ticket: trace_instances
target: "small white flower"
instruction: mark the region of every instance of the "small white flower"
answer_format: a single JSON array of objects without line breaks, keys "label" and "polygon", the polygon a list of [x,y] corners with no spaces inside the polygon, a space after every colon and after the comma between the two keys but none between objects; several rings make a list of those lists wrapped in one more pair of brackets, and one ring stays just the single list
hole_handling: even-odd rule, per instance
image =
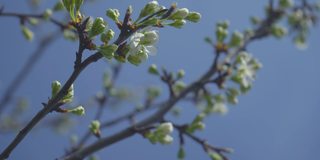
[{"label": "small white flower", "polygon": [[224,115],[228,112],[228,108],[227,107],[223,102],[218,102],[214,104],[212,110],[211,111],[215,113],[220,113],[218,114]]},{"label": "small white flower", "polygon": [[138,54],[140,55],[144,55],[142,60],[144,60],[148,58],[148,55],[156,55],[157,49],[154,44],[158,41],[159,37],[158,32],[155,30],[150,30],[150,28],[138,32],[134,33],[130,38],[129,43],[129,55],[134,55]]},{"label": "small white flower", "polygon": [[172,143],[174,139],[173,138],[172,136],[168,135],[165,136],[161,138],[163,139],[160,139],[160,143],[165,145],[170,144]]},{"label": "small white flower", "polygon": [[164,134],[166,135],[172,133],[173,131],[173,126],[171,122],[166,122],[161,124],[160,124],[158,128],[158,132],[159,131]]},{"label": "small white flower", "polygon": [[130,49],[136,48],[139,44],[141,39],[144,35],[141,33],[137,32],[133,34],[130,38],[130,44],[129,42]]},{"label": "small white flower", "polygon": [[262,66],[257,66],[257,60],[253,60],[255,59],[249,54],[245,52],[241,52],[239,56],[239,60],[238,73],[239,77],[241,77],[241,85],[245,87],[246,88],[251,86],[251,84],[255,79],[256,72],[258,68]]},{"label": "small white flower", "polygon": [[154,45],[159,39],[158,31],[154,30],[150,31],[149,31],[142,33],[145,35],[141,38],[141,42],[139,43],[146,45]]}]

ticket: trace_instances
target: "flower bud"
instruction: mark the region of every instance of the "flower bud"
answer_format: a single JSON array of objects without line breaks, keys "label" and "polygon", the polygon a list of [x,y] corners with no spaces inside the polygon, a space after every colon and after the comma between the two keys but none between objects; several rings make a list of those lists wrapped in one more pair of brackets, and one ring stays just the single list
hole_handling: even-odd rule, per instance
[{"label": "flower bud", "polygon": [[147,93],[148,99],[154,99],[160,96],[161,90],[160,88],[156,87],[150,87],[147,89]]},{"label": "flower bud", "polygon": [[156,65],[154,64],[153,64],[149,67],[148,71],[150,74],[159,75],[159,72]]},{"label": "flower bud", "polygon": [[85,113],[85,108],[84,110],[83,106],[79,106],[73,109],[67,111],[71,113],[72,113],[79,116],[83,116]]},{"label": "flower bud", "polygon": [[205,124],[203,122],[199,122],[195,124],[197,129],[202,131],[203,130],[205,129]]},{"label": "flower bud", "polygon": [[250,17],[250,20],[253,25],[256,25],[261,23],[261,19],[259,17],[253,16],[254,17]]},{"label": "flower bud", "polygon": [[162,137],[161,138],[159,141],[161,144],[166,145],[171,144],[173,141],[173,137],[169,135],[164,135],[166,136]]},{"label": "flower bud", "polygon": [[183,8],[179,9],[170,16],[169,19],[176,20],[181,19],[179,20],[186,18],[188,16],[189,12],[190,11],[186,8]]},{"label": "flower bud", "polygon": [[158,131],[164,134],[165,135],[167,135],[173,132],[173,126],[171,122],[166,122],[161,124],[160,124],[157,129],[157,131]]},{"label": "flower bud", "polygon": [[137,66],[142,63],[142,62],[138,55],[136,54],[131,54],[133,55],[129,55],[127,60],[132,64]]},{"label": "flower bud", "polygon": [[90,131],[95,135],[95,136],[100,137],[100,122],[97,120],[95,120],[91,122],[89,126]]},{"label": "flower bud", "polygon": [[91,37],[91,38],[100,34],[105,30],[107,26],[105,21],[104,21],[102,17],[97,17],[94,21],[91,28],[89,32],[89,37]]},{"label": "flower bud", "polygon": [[226,105],[222,102],[218,102],[214,104],[212,109],[211,112],[216,113],[223,115],[227,113],[228,111],[228,109]]},{"label": "flower bud", "polygon": [[183,81],[178,81],[174,84],[173,88],[175,92],[181,92],[184,88],[185,90],[186,85]]},{"label": "flower bud", "polygon": [[178,73],[177,74],[177,78],[180,79],[184,77],[185,75],[185,71],[181,69],[181,71],[180,69]]},{"label": "flower bud", "polygon": [[73,83],[68,90],[67,92],[67,96],[66,94],[62,99],[63,104],[64,103],[68,103],[72,102],[72,101],[74,97],[74,90]]},{"label": "flower bud", "polygon": [[22,25],[21,28],[22,32],[24,36],[28,41],[32,41],[34,36],[33,32],[28,28],[26,26]]},{"label": "flower bud", "polygon": [[[148,53],[144,50],[146,49],[143,49],[139,51],[135,54],[137,58],[140,62],[140,63],[148,59]],[[144,47],[143,45],[142,47]]]},{"label": "flower bud", "polygon": [[223,160],[223,158],[217,153],[213,152],[209,152],[208,155],[211,159],[212,160]]},{"label": "flower bud", "polygon": [[216,33],[216,37],[218,42],[223,42],[228,35],[228,31],[224,28],[219,26],[218,28],[217,26]]},{"label": "flower bud", "polygon": [[44,13],[43,12],[43,17],[45,20],[49,20],[52,15],[52,10],[50,9],[46,9]]},{"label": "flower bud", "polygon": [[77,37],[76,33],[70,30],[64,30],[63,33],[64,38],[68,40],[74,41],[77,40],[78,37]]},{"label": "flower bud", "polygon": [[275,25],[273,27],[272,25],[271,31],[272,35],[276,37],[277,38],[281,38],[286,35],[288,31],[287,30],[287,29],[281,26]]},{"label": "flower bud", "polygon": [[105,58],[110,59],[114,57],[114,53],[117,51],[118,47],[116,44],[113,44],[109,45],[105,45],[101,47],[100,47],[99,51]]},{"label": "flower bud", "polygon": [[113,37],[114,39],[115,32],[111,29],[108,30],[108,31],[101,34],[100,39],[101,41],[107,44]]},{"label": "flower bud", "polygon": [[140,44],[143,45],[152,45],[156,43],[158,41],[159,37],[158,32],[154,30],[150,31],[148,31],[144,33],[144,35],[140,40]]},{"label": "flower bud", "polygon": [[147,3],[143,9],[142,9],[140,13],[139,18],[146,17],[144,16],[150,15],[158,11],[159,11],[160,7],[157,1],[152,1],[148,3]]},{"label": "flower bud", "polygon": [[196,23],[200,21],[201,17],[201,14],[197,12],[190,12],[186,18],[185,19],[192,22]]},{"label": "flower bud", "polygon": [[106,15],[111,19],[116,22],[120,21],[118,19],[120,15],[120,14],[119,10],[115,9],[109,9],[106,11]]},{"label": "flower bud", "polygon": [[230,23],[228,20],[224,20],[226,21],[221,21],[217,23],[217,27],[222,27],[223,29],[227,29],[229,27]]},{"label": "flower bud", "polygon": [[154,18],[151,18],[143,22],[142,25],[152,26],[157,25],[158,25],[159,21],[158,18],[152,17]]},{"label": "flower bud", "polygon": [[177,19],[179,20],[175,20],[173,23],[169,24],[171,26],[179,29],[183,27],[186,23],[186,21],[182,19]]},{"label": "flower bud", "polygon": [[302,35],[299,35],[294,38],[294,42],[297,48],[300,49],[306,49],[308,47],[306,43],[306,37],[305,36],[301,34]]},{"label": "flower bud", "polygon": [[51,85],[52,98],[54,98],[60,90],[61,88],[61,83],[58,81],[53,81]]},{"label": "flower bud", "polygon": [[229,45],[232,47],[237,47],[241,45],[242,45],[244,37],[242,33],[237,31],[235,31],[232,35]]}]

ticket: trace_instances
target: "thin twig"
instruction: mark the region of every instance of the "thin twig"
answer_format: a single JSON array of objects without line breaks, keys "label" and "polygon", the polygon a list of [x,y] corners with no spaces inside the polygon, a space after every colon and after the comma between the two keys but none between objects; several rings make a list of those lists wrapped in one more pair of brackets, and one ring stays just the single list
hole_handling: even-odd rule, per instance
[{"label": "thin twig", "polygon": [[228,158],[223,154],[226,153],[231,153],[230,149],[218,147],[216,147],[212,145],[208,144],[208,142],[207,141],[196,136],[195,135],[188,132],[187,131],[187,125],[181,125],[173,124],[174,128],[176,128],[178,130],[180,137],[183,135],[185,135],[202,146],[205,152],[207,152],[212,151],[218,153],[223,159],[224,160],[228,160]]},{"label": "thin twig", "polygon": [[[23,21],[27,20],[29,18],[33,18],[40,19],[44,20],[45,19],[45,15],[43,14],[28,14],[20,13],[6,12],[2,12],[4,11],[0,12],[0,17],[14,17],[18,18]],[[52,23],[57,26],[62,30],[66,29],[67,27],[68,29],[68,25],[67,25],[52,17],[51,18],[50,16],[49,21]]]}]

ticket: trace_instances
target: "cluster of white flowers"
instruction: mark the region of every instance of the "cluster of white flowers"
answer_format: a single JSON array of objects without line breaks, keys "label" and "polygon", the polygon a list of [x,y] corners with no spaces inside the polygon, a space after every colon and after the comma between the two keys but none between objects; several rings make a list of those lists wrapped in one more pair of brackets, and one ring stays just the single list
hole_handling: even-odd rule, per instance
[{"label": "cluster of white flowers", "polygon": [[239,55],[237,60],[239,65],[238,66],[238,71],[236,76],[239,81],[238,83],[243,87],[246,88],[250,88],[252,84],[252,83],[255,79],[256,74],[257,70],[261,68],[262,66],[262,65],[258,60],[254,59],[251,55],[246,52],[241,52]]},{"label": "cluster of white flowers", "polygon": [[159,36],[158,31],[151,29],[153,28],[148,28],[146,29],[145,29],[135,33],[130,37],[128,45],[129,49],[128,56],[128,61],[133,64],[135,65],[139,65],[139,64],[147,59],[150,54],[152,56],[156,54],[157,50],[156,46],[155,45],[159,39]]}]

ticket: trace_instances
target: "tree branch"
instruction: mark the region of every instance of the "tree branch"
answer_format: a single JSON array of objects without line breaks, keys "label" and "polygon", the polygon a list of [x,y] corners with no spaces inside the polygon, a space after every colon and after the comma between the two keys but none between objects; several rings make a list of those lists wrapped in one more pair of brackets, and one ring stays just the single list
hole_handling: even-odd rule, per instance
[{"label": "tree branch", "polygon": [[[182,99],[190,93],[196,91],[201,88],[207,83],[211,81],[210,79],[217,71],[218,59],[217,53],[214,59],[213,63],[209,70],[204,74],[196,81],[192,83],[181,92],[181,93],[174,97],[172,97],[163,105],[162,105],[158,111],[135,125],[127,128],[115,134],[108,137],[102,138],[92,144],[73,153],[61,159],[65,160],[80,160],[105,147],[107,147],[115,143],[123,140],[127,138],[132,136],[137,133],[135,128],[143,128],[151,125],[162,120],[164,116],[178,101]],[[252,41],[264,38],[270,35],[269,29],[276,21],[277,17],[271,17],[274,15],[269,13],[268,17],[261,23],[267,26],[261,25],[254,31],[253,35],[246,37],[243,44],[241,45],[232,52],[228,52],[227,54],[231,54],[233,58],[246,48]]]},{"label": "tree branch", "polygon": [[[3,12],[1,9],[0,13],[0,17],[14,17],[19,18],[21,22],[23,22],[28,19],[31,18],[33,18],[45,20],[45,15],[43,14],[29,14],[19,13],[7,12]],[[49,20],[52,23],[57,26],[62,30],[63,30],[69,27],[65,24],[54,18],[50,17]]]}]

